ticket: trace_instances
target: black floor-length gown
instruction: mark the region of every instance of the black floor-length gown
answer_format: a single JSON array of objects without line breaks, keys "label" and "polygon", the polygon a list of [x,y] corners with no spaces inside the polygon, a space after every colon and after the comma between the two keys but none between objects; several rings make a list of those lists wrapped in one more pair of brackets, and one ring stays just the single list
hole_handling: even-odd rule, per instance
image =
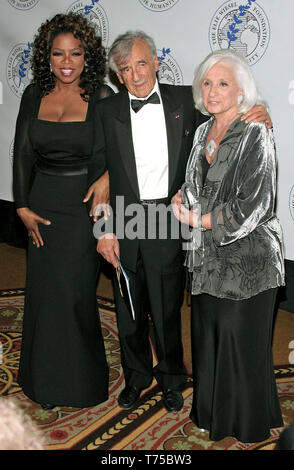
[{"label": "black floor-length gown", "polygon": [[193,375],[194,387],[193,400],[190,418],[199,427],[209,431],[211,440],[217,441],[231,435],[239,441],[253,443],[268,439],[272,428],[282,427],[283,423],[274,373],[272,351],[272,330],[276,289],[269,289],[248,299],[236,300],[215,297],[208,294],[193,295],[191,303],[191,327]]},{"label": "black floor-length gown", "polygon": [[98,310],[96,300],[96,286],[99,264],[95,241],[92,230],[92,224],[86,205],[82,202],[87,190],[87,166],[85,162],[91,157],[93,138],[93,122],[88,120],[81,122],[54,122],[32,119],[29,126],[29,135],[36,155],[35,174],[29,197],[29,207],[39,215],[51,221],[51,226],[38,224],[45,246],[38,248],[29,242],[28,255],[26,292],[21,357],[18,380],[25,394],[37,403],[49,403],[61,406],[86,407],[96,405],[108,399],[108,371]]}]

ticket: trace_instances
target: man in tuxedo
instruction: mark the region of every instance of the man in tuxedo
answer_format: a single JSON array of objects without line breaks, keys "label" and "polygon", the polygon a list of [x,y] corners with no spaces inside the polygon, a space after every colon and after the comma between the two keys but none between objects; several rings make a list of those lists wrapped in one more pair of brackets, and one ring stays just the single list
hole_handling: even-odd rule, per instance
[{"label": "man in tuxedo", "polygon": [[[120,222],[116,208],[116,196],[123,196],[125,208],[138,203],[146,216],[152,205],[155,209],[161,204],[167,206],[184,181],[186,163],[190,152],[196,127],[207,119],[194,108],[191,87],[159,84],[157,80],[158,58],[153,40],[143,32],[128,32],[116,38],[109,52],[109,63],[126,89],[98,103],[97,109],[99,122],[97,132],[101,131],[101,145],[99,158],[105,158],[110,180],[110,202],[117,226]],[[121,358],[125,381],[125,387],[118,397],[118,404],[127,410],[136,404],[143,389],[148,388],[154,375],[163,393],[163,403],[168,412],[179,411],[183,405],[182,391],[186,381],[186,372],[183,362],[183,351],[181,339],[181,309],[184,287],[183,254],[180,237],[173,238],[170,232],[171,220],[167,224],[167,238],[163,239],[157,234],[157,238],[134,238],[126,236],[118,239],[115,233],[99,237],[97,251],[116,268],[119,258],[129,277],[135,312],[135,321],[131,316],[126,300],[121,294],[118,285],[113,288],[117,307],[117,320],[121,349]],[[152,320],[154,330],[157,365],[153,367],[152,353],[149,341],[149,328],[148,313]],[[124,223],[125,229],[129,219],[125,216]]]}]

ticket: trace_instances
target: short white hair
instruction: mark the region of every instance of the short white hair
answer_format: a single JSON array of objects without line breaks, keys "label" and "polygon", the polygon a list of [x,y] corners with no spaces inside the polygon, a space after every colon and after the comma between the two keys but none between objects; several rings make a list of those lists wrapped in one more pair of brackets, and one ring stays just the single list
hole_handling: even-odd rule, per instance
[{"label": "short white hair", "polygon": [[243,91],[243,100],[238,106],[238,112],[242,114],[248,112],[255,104],[262,104],[266,107],[266,104],[258,92],[257,86],[249,65],[244,57],[231,49],[223,49],[212,52],[204,60],[198,67],[195,72],[193,83],[193,95],[196,108],[204,115],[211,115],[204,106],[202,92],[202,83],[211,68],[218,63],[223,63],[229,67],[233,73],[237,81],[239,86]]},{"label": "short white hair", "polygon": [[108,56],[109,66],[114,72],[118,73],[118,64],[127,60],[131,53],[132,48],[136,40],[140,39],[145,41],[149,47],[151,57],[157,55],[156,47],[153,38],[148,35],[143,31],[139,30],[134,31],[128,31],[125,33],[118,36],[114,41],[109,51]]},{"label": "short white hair", "polygon": [[15,401],[9,398],[0,398],[0,450],[43,450],[45,445],[43,436],[31,419],[21,408],[19,408]]}]

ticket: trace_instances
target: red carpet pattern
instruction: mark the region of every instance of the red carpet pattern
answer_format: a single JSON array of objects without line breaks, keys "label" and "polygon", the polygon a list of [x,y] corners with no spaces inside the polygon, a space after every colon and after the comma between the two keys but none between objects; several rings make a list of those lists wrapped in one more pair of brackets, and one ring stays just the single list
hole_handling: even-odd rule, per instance
[{"label": "red carpet pattern", "polygon": [[[4,399],[14,398],[18,403],[41,429],[46,438],[46,450],[155,450],[178,451],[209,450],[234,450],[273,449],[282,429],[272,430],[270,439],[262,443],[244,444],[231,437],[215,442],[209,440],[209,434],[201,432],[188,418],[192,399],[192,379],[188,380],[184,395],[184,406],[180,413],[167,413],[162,404],[162,397],[160,389],[154,381],[149,389],[145,390],[135,408],[128,411],[120,409],[117,405],[117,396],[124,385],[122,371],[120,365],[120,354],[115,315],[115,306],[111,300],[99,297],[98,301],[105,345],[110,372],[110,388],[108,401],[98,406],[85,409],[58,407],[52,410],[44,410],[37,404],[28,399],[22,392],[16,381],[21,341],[24,290],[0,291],[0,396]],[[278,389],[285,427],[294,422],[294,366],[286,365],[275,368]]]}]

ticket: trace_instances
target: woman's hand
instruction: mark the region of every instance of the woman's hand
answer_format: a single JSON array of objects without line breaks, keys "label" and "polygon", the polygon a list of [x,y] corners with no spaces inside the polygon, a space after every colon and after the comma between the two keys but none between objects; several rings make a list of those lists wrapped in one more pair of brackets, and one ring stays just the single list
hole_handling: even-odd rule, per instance
[{"label": "woman's hand", "polygon": [[178,190],[178,191],[173,197],[171,200],[172,207],[173,211],[174,214],[177,219],[180,220],[180,208],[182,204],[182,199],[181,190]]},{"label": "woman's hand", "polygon": [[173,212],[176,218],[180,221],[180,207],[182,203],[181,190],[177,190],[179,191],[172,197],[171,201]]},{"label": "woman's hand", "polygon": [[106,220],[110,213],[109,208],[109,175],[107,170],[103,175],[90,186],[86,195],[83,201],[84,203],[89,201],[89,199],[93,196],[91,208],[90,212],[90,216],[93,217],[93,221],[96,222],[100,213],[104,212],[104,217]]},{"label": "woman's hand", "polygon": [[211,213],[207,213],[207,214],[202,215],[201,220],[202,227],[208,230],[211,230],[212,226],[211,225]]},{"label": "woman's hand", "polygon": [[173,212],[176,218],[182,223],[193,227],[197,227],[198,226],[199,214],[198,209],[194,209],[190,210],[186,208],[184,204],[182,203],[182,199],[181,190],[179,190],[173,197],[171,201]]},{"label": "woman's hand", "polygon": [[31,237],[34,245],[35,245],[39,248],[40,246],[44,246],[44,242],[40,233],[39,230],[38,224],[41,223],[48,226],[52,223],[50,221],[39,216],[39,215],[32,211],[27,207],[17,209],[17,212],[22,221],[27,228],[29,237]]}]

